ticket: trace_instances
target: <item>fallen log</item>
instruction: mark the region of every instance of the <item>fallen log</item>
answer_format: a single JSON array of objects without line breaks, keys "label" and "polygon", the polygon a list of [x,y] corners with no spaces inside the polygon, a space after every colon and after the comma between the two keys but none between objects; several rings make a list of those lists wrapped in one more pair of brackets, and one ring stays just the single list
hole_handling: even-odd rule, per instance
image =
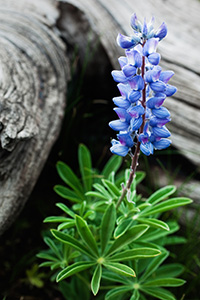
[{"label": "fallen log", "polygon": [[50,0],[36,1],[26,1],[22,0],[14,1],[10,0],[6,1],[0,0],[0,77],[1,81],[0,90],[0,183],[0,233],[2,233],[13,221],[19,213],[24,204],[31,192],[53,145],[59,133],[66,100],[66,86],[68,75],[68,64],[65,52],[66,51],[64,43],[60,39],[56,25],[56,20],[59,14],[56,2]]}]

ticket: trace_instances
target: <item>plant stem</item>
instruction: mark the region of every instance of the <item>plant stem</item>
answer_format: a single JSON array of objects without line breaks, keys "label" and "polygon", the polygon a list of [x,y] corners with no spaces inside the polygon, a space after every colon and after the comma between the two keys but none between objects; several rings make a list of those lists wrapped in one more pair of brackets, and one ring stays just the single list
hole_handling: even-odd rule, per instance
[{"label": "plant stem", "polygon": [[[134,154],[132,158],[131,168],[131,172],[129,176],[129,178],[125,187],[123,187],[122,193],[116,205],[116,208],[118,208],[129,190],[135,176],[136,170],[138,165],[138,161],[140,153],[140,143],[138,139],[135,148]],[[146,85],[145,83],[144,88],[142,91],[142,99],[141,103],[145,110],[146,108]],[[143,56],[142,59],[141,74],[144,81],[145,69],[145,56]],[[141,126],[139,130],[139,134],[141,134],[143,132],[145,123],[145,112],[142,117],[143,119],[142,125]],[[144,47],[145,42],[144,40],[142,47],[143,45]]]}]

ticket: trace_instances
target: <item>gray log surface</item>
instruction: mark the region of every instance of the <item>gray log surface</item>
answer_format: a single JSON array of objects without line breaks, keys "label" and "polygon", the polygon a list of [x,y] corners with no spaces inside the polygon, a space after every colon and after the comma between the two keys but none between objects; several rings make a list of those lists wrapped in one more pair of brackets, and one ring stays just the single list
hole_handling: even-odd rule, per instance
[{"label": "gray log surface", "polygon": [[99,39],[105,50],[114,68],[119,69],[117,58],[124,53],[116,43],[116,38],[118,33],[127,34],[131,34],[132,30],[129,24],[131,15],[135,12],[139,19],[143,20],[144,16],[149,21],[153,15],[156,20],[155,26],[159,27],[164,20],[168,27],[168,36],[160,43],[158,51],[161,53],[161,65],[164,70],[173,70],[175,75],[170,82],[178,88],[178,92],[172,97],[167,99],[164,105],[171,111],[172,121],[168,126],[172,134],[172,141],[174,146],[178,149],[192,162],[196,165],[200,166],[200,64],[200,38],[199,40],[200,26],[199,18],[200,10],[200,1],[194,0],[133,0],[63,0],[61,6],[61,17],[59,23],[62,33],[70,43],[79,45],[80,53],[84,53],[87,43],[93,43]]},{"label": "gray log surface", "polygon": [[59,133],[66,100],[66,87],[68,75],[68,65],[65,46],[61,40],[55,24],[59,14],[56,1],[51,0],[36,0],[32,1],[28,0],[19,0],[15,1],[9,0],[0,0],[0,114],[0,233],[2,233],[16,218],[32,190],[52,147]]}]

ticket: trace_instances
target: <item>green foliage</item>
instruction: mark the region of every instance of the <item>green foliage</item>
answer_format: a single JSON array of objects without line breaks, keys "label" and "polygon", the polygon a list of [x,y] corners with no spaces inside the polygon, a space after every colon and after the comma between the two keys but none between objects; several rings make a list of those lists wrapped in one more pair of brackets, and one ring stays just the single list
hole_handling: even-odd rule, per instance
[{"label": "green foliage", "polygon": [[50,249],[39,252],[38,257],[46,261],[40,265],[44,267],[50,267],[54,273],[52,278],[57,281],[63,294],[67,300],[81,297],[73,286],[79,285],[84,294],[85,299],[90,299],[90,291],[99,299],[119,299],[144,300],[153,297],[157,299],[170,300],[175,299],[174,295],[165,288],[168,287],[177,287],[183,285],[185,281],[176,277],[182,273],[183,267],[179,264],[163,264],[170,254],[165,245],[172,245],[185,242],[183,238],[173,235],[179,228],[177,222],[170,220],[164,221],[160,219],[163,212],[191,203],[191,199],[182,197],[169,198],[176,190],[175,186],[170,185],[160,189],[146,199],[136,193],[136,188],[145,176],[144,172],[137,172],[132,185],[123,201],[117,209],[116,205],[121,194],[121,186],[128,178],[131,170],[126,170],[123,175],[118,171],[122,161],[120,157],[114,156],[110,159],[101,172],[92,169],[92,163],[90,154],[86,146],[80,145],[78,152],[81,180],[75,175],[71,168],[62,162],[57,162],[57,171],[66,186],[56,185],[54,189],[68,203],[57,203],[62,215],[47,217],[43,222],[52,223],[51,236],[43,239]]}]

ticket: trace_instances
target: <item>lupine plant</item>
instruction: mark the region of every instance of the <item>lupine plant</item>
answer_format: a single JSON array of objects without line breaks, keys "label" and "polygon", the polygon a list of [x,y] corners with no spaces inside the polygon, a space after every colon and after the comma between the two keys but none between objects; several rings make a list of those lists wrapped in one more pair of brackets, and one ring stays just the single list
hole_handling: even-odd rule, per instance
[{"label": "lupine plant", "polygon": [[[142,26],[135,14],[131,17],[131,25],[133,29],[133,36],[129,37],[119,34],[116,41],[125,51],[125,56],[119,57],[120,71],[113,71],[112,75],[118,86],[121,96],[113,98],[116,107],[115,111],[119,118],[108,125],[117,132],[117,140],[113,139],[111,150],[115,155],[111,157],[101,172],[92,168],[91,155],[86,146],[80,145],[78,151],[78,157],[81,179],[77,176],[69,166],[62,162],[57,162],[57,171],[66,186],[56,185],[54,189],[67,203],[56,203],[57,207],[63,212],[60,216],[47,217],[43,222],[57,224],[51,230],[51,234],[45,234],[44,241],[50,249],[39,252],[38,257],[47,260],[40,265],[44,267],[50,267],[52,271],[52,279],[57,281],[65,299],[92,299],[92,294],[98,299],[125,299],[138,300],[153,299],[174,300],[175,296],[165,287],[177,287],[184,284],[184,280],[177,278],[183,271],[183,266],[176,263],[165,263],[170,254],[166,247],[171,244],[177,244],[186,242],[183,238],[172,234],[180,228],[174,220],[162,221],[162,213],[181,206],[191,203],[191,199],[183,197],[177,197],[169,198],[176,192],[176,187],[172,185],[163,187],[146,198],[136,192],[136,188],[145,176],[144,172],[136,171],[140,152],[147,156],[154,153],[154,149],[162,150],[169,146],[171,142],[168,138],[171,134],[164,125],[170,121],[170,112],[162,106],[165,99],[176,92],[176,88],[168,83],[169,79],[174,75],[173,71],[163,71],[159,65],[160,56],[156,51],[158,44],[167,34],[167,28],[164,22],[157,30],[154,30],[153,19],[148,25],[145,19]],[[130,169],[119,171],[123,157],[129,154],[132,160]]]}]

